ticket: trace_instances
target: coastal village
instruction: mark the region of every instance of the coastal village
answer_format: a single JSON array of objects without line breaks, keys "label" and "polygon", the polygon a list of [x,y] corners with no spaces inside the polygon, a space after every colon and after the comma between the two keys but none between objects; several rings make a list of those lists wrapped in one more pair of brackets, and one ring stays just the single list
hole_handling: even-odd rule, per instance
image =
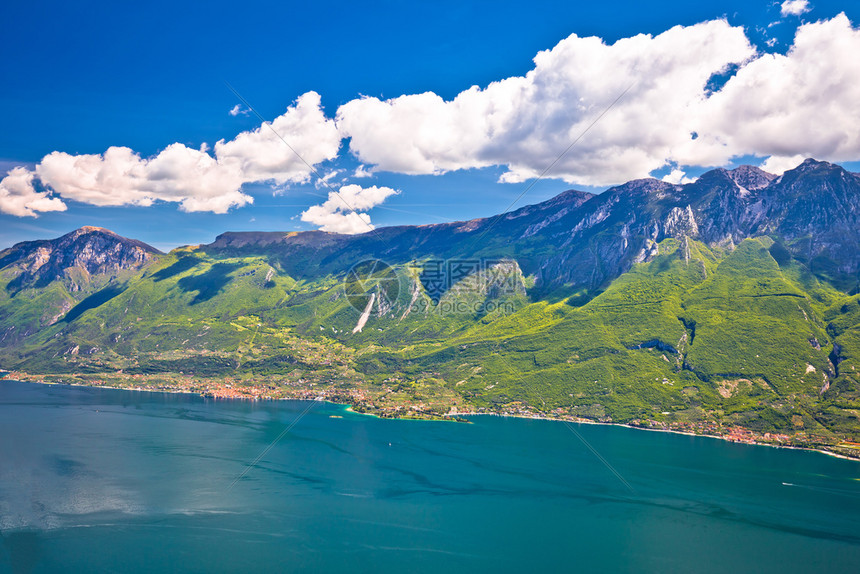
[{"label": "coastal village", "polygon": [[[209,379],[187,375],[168,379],[163,376],[118,373],[94,378],[78,374],[36,376],[17,371],[6,373],[4,378],[40,383],[77,385],[138,391],[180,393],[191,393],[215,400],[242,400],[257,401],[280,400],[316,400],[348,405],[353,412],[385,418],[415,419],[468,422],[468,416],[490,415],[564,421],[587,424],[618,424],[609,417],[594,419],[573,415],[565,409],[557,409],[544,413],[519,401],[494,408],[476,407],[466,404],[456,394],[419,401],[410,400],[390,387],[380,390],[346,385],[333,385],[302,380],[294,381],[273,380],[252,382],[232,378]],[[664,421],[649,419],[634,419],[623,425],[633,428],[711,437],[744,444],[816,449],[838,456],[860,459],[860,444],[848,441],[825,441],[822,437],[812,436],[801,430],[792,434],[761,432],[713,420],[692,422],[686,421]]]}]

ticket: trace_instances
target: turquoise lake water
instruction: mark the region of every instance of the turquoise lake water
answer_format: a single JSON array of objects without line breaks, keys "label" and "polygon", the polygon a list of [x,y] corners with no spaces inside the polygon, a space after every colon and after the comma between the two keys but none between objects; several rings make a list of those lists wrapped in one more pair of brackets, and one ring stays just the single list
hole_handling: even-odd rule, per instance
[{"label": "turquoise lake water", "polygon": [[[598,425],[573,426],[617,472],[620,479],[561,422],[474,416],[473,424],[386,420],[357,415],[329,403],[224,401],[181,395],[0,382],[0,572],[467,572],[860,572],[860,463],[811,452],[733,444],[718,440]],[[311,404],[311,409],[268,451],[259,456]],[[260,461],[236,480],[257,457]]]}]

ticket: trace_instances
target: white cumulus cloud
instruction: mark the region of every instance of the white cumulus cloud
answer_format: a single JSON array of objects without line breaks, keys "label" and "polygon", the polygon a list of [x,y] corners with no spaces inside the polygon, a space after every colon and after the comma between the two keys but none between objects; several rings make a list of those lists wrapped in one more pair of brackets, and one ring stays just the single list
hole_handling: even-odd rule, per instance
[{"label": "white cumulus cloud", "polygon": [[[741,68],[731,80],[708,100],[700,119],[692,128],[706,135],[712,147],[711,152],[718,157],[720,147],[726,159],[742,155],[773,156],[778,158],[809,157],[840,162],[860,159],[860,108],[857,104],[860,99],[860,58],[853,57],[860,52],[860,30],[854,28],[843,13],[833,19],[805,24],[798,28],[793,45],[786,54],[763,54]],[[678,162],[690,165],[692,161]]]},{"label": "white cumulus cloud", "polygon": [[556,166],[547,176],[588,185],[604,185],[639,177],[665,165],[668,157],[692,155],[685,149],[691,142],[690,127],[706,99],[705,86],[712,75],[752,57],[755,53],[742,29],[718,20],[687,27],[677,26],[657,36],[639,35],[607,45],[600,38],[571,36],[534,58],[535,68],[522,77],[511,77],[491,84],[485,88],[472,87],[448,102],[431,92],[384,100],[368,97],[345,103],[337,112],[338,127],[350,140],[350,150],[363,162],[382,170],[413,174],[439,173],[460,169],[501,165],[508,167],[502,180],[516,183],[535,176],[552,163],[621,94],[628,91]]},{"label": "white cumulus cloud", "polygon": [[173,143],[153,158],[142,158],[131,149],[124,147],[112,147],[102,154],[71,155],[63,152],[54,152],[44,157],[36,169],[39,179],[63,197],[98,206],[114,206],[129,205],[148,206],[157,201],[178,202],[185,211],[211,211],[224,214],[230,207],[248,204],[254,200],[239,190],[244,179],[239,171],[223,164],[205,152],[189,148],[182,144]]},{"label": "white cumulus cloud", "polygon": [[310,169],[307,164],[314,165],[337,156],[341,138],[333,121],[325,116],[321,107],[321,97],[315,92],[308,92],[298,98],[295,104],[271,123],[271,129],[264,125],[252,131],[241,133],[229,142],[219,141],[214,146],[215,155],[220,163],[238,170],[245,182],[260,181],[272,181],[278,184],[305,182],[310,178]]},{"label": "white cumulus cloud", "polygon": [[355,184],[342,186],[338,192],[329,192],[327,200],[322,204],[310,207],[301,214],[301,220],[319,226],[321,230],[334,233],[353,234],[366,232],[374,229],[369,216],[365,211],[384,202],[389,196],[399,194],[397,190],[387,187],[381,187],[373,186],[365,188]]},{"label": "white cumulus cloud", "polygon": [[0,181],[0,212],[21,217],[37,217],[39,212],[64,211],[68,208],[59,198],[52,197],[46,192],[37,192],[33,184],[34,174],[23,167],[15,167],[7,172],[6,176]]},{"label": "white cumulus cloud", "polygon": [[[640,35],[607,44],[598,38],[569,37],[534,58],[535,67],[524,76],[511,77],[482,88],[474,86],[448,101],[431,92],[401,96],[389,100],[367,97],[348,102],[337,109],[338,128],[350,139],[350,151],[372,169],[411,174],[436,174],[459,169],[505,166],[502,182],[519,182],[540,175],[574,140],[577,144],[545,175],[579,185],[610,185],[645,176],[667,165],[717,167],[743,156],[774,157],[766,163],[775,170],[801,156],[839,162],[860,160],[860,81],[860,33],[843,13],[831,19],[801,25],[787,54],[756,52],[742,29],[718,20],[685,27],[678,26],[656,36]],[[808,3],[796,2],[782,5],[796,14],[809,9]],[[683,181],[683,174],[671,172],[668,179]],[[722,75],[722,85],[710,81]]]},{"label": "white cumulus cloud", "polygon": [[[312,172],[310,167],[337,156],[341,139],[333,120],[324,115],[319,94],[308,92],[302,96],[270,125],[262,125],[254,130],[240,133],[233,140],[216,142],[211,154],[206,144],[197,150],[180,143],[173,143],[153,157],[145,158],[127,147],[110,147],[104,153],[75,155],[57,151],[46,155],[35,168],[35,174],[41,182],[62,198],[99,206],[150,205],[158,201],[178,203],[183,210],[191,212],[202,211],[221,213],[253,202],[253,198],[242,191],[242,184],[254,182],[271,182],[278,185],[307,182]],[[20,174],[8,184],[0,198],[0,210],[9,213],[29,215],[33,212],[56,210],[61,201],[43,194],[24,194]],[[29,197],[29,203],[21,204],[21,197]],[[31,189],[33,173],[29,173]]]},{"label": "white cumulus cloud", "polygon": [[801,15],[811,10],[808,0],[786,0],[780,5],[781,16],[787,16],[792,15],[797,16]]}]

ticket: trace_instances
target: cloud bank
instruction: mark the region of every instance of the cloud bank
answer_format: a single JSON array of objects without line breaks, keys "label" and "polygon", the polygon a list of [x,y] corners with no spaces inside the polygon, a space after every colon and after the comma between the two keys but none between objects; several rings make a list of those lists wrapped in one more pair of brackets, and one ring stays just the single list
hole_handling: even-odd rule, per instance
[{"label": "cloud bank", "polygon": [[[833,19],[799,26],[794,44],[786,55],[756,52],[742,29],[719,20],[686,27],[678,26],[656,36],[640,35],[607,45],[600,38],[571,36],[534,58],[535,68],[522,77],[511,77],[482,88],[472,87],[448,102],[431,92],[384,100],[368,97],[345,103],[337,112],[338,128],[351,139],[350,150],[364,163],[381,170],[412,174],[437,174],[453,170],[498,165],[508,168],[501,181],[520,182],[539,175],[581,134],[586,133],[547,175],[578,185],[610,185],[646,175],[667,165],[715,167],[747,154],[764,158],[773,166],[799,155],[839,161],[860,160],[860,108],[855,103],[860,96],[860,58],[860,35],[843,13]],[[798,14],[809,7],[795,2],[782,8]],[[713,80],[723,75],[723,86],[715,90]],[[680,181],[684,173],[678,172],[671,177]]]},{"label": "cloud bank", "polygon": [[[267,181],[277,185],[307,182],[312,172],[307,164],[316,165],[337,156],[341,139],[333,120],[324,115],[318,94],[308,91],[269,125],[263,125],[252,131],[242,132],[231,141],[217,141],[211,154],[205,145],[198,150],[179,143],[172,143],[154,157],[144,158],[127,147],[111,147],[101,154],[73,155],[57,151],[46,155],[31,173],[24,168],[16,168],[0,182],[0,211],[21,216],[34,216],[39,212],[65,209],[64,199],[100,206],[148,206],[158,201],[178,203],[187,212],[204,211],[221,213],[253,202],[253,198],[241,191],[242,184]],[[34,176],[58,197],[48,197],[48,193],[37,193],[33,186]],[[303,155],[298,158],[282,141],[281,136]]]},{"label": "cloud bank", "polygon": [[718,92],[712,95],[703,109],[703,114],[693,127],[706,135],[707,153],[700,158],[693,156],[690,163],[703,162],[725,163],[731,158],[747,154],[768,157],[768,163],[774,164],[799,156],[839,162],[860,160],[860,108],[857,104],[860,99],[860,59],[853,56],[860,53],[860,30],[853,28],[846,16],[840,15],[830,20],[802,25],[798,30],[794,43],[786,55],[763,54],[747,64]]},{"label": "cloud bank", "polygon": [[539,175],[623,93],[622,97],[555,167],[548,176],[586,185],[607,185],[642,176],[665,165],[668,158],[688,159],[692,126],[700,116],[706,100],[705,87],[711,76],[752,57],[756,53],[741,29],[719,20],[688,27],[677,26],[657,36],[640,35],[608,45],[596,37],[583,38],[573,35],[534,57],[535,68],[523,77],[514,77],[490,84],[485,90],[474,86],[447,102],[434,93],[408,95],[384,101],[374,98],[356,99],[341,106],[337,113],[338,127],[345,136],[351,137],[350,149],[364,164],[373,164],[381,170],[415,174],[443,173],[451,170],[499,165],[508,167],[502,181],[519,182]]}]

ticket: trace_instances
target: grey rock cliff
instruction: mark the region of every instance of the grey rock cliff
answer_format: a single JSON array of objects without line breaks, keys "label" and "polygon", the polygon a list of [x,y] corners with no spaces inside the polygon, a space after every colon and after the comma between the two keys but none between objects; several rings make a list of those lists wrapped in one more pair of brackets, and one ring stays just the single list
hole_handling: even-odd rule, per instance
[{"label": "grey rock cliff", "polygon": [[[53,281],[67,279],[70,270],[75,269],[86,275],[116,274],[122,271],[138,269],[161,252],[142,242],[122,237],[111,231],[102,228],[86,226],[53,240],[22,242],[0,253],[0,268],[14,266],[20,273],[9,285],[14,289],[44,286]],[[69,286],[74,290],[77,284],[73,280]]]}]

